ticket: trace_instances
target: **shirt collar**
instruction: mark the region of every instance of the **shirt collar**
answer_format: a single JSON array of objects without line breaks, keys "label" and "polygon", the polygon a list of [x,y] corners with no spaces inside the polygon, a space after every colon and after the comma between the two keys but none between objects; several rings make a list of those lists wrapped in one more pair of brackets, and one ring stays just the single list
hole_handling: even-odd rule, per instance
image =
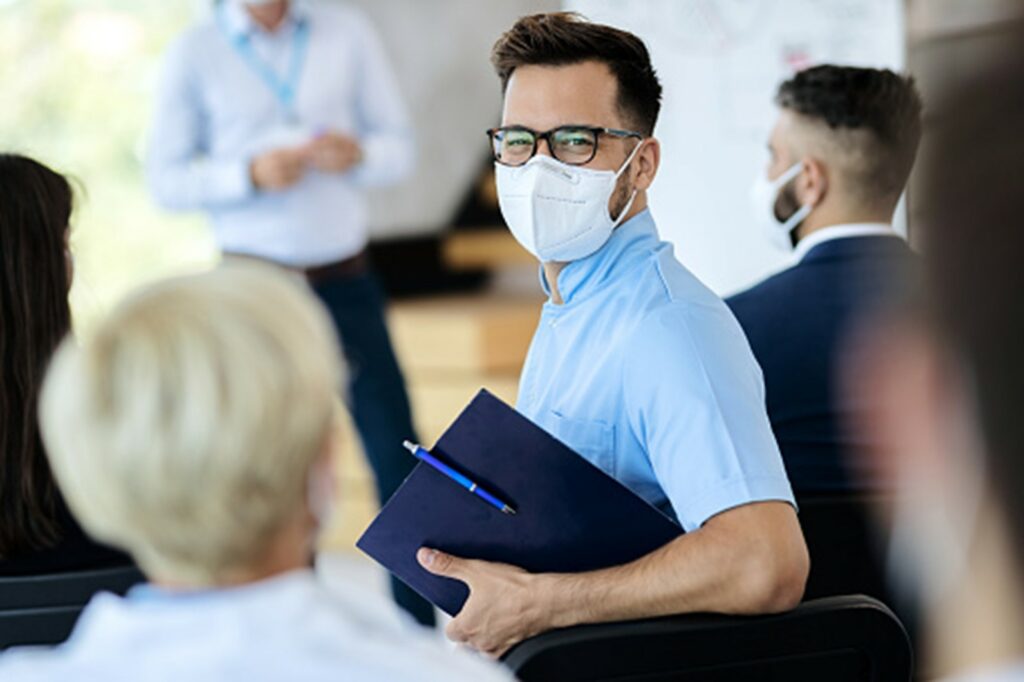
[{"label": "shirt collar", "polygon": [[[221,8],[225,22],[225,26],[232,37],[243,37],[263,33],[262,29],[256,23],[240,3],[232,0],[220,0]],[[290,0],[285,19],[277,32],[286,32],[308,19],[309,11],[308,2],[304,0]]]},{"label": "shirt collar", "polygon": [[254,582],[233,586],[175,590],[147,583],[140,584],[131,588],[126,595],[129,600],[141,603],[179,603],[185,601],[192,603],[216,601],[230,596],[255,595],[274,592],[279,589],[286,589],[290,585],[306,582],[314,578],[313,569],[303,568],[293,570]]},{"label": "shirt collar", "polygon": [[1011,682],[1024,678],[1024,661],[1015,661],[980,668],[958,674],[948,678],[946,682]]},{"label": "shirt collar", "polygon": [[874,236],[889,236],[897,238],[902,238],[890,225],[883,223],[858,223],[829,226],[818,230],[799,241],[795,249],[794,254],[797,260],[801,260],[815,247],[828,241],[853,237]]},{"label": "shirt collar", "polygon": [[[563,308],[585,298],[587,294],[598,289],[608,280],[627,270],[660,242],[657,230],[649,209],[645,209],[616,228],[609,239],[598,251],[586,257],[566,264],[558,276],[558,285],[563,304],[556,308]],[[541,266],[540,274],[541,284],[546,294],[550,297],[551,291]]]}]

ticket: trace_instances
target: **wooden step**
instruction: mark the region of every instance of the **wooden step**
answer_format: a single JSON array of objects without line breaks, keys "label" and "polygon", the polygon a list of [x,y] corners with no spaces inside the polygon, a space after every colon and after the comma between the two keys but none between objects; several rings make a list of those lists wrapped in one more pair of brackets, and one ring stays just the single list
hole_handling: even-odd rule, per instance
[{"label": "wooden step", "polygon": [[537,265],[537,260],[519,244],[507,229],[482,228],[471,230],[462,230],[450,233],[445,239],[442,248],[442,256],[446,265],[455,270],[475,270],[482,269],[495,270],[510,266]]},{"label": "wooden step", "polygon": [[477,296],[451,296],[419,301],[403,301],[392,305],[388,315],[393,342],[407,374],[446,372],[484,374],[519,373],[538,321],[542,302],[541,297]]}]

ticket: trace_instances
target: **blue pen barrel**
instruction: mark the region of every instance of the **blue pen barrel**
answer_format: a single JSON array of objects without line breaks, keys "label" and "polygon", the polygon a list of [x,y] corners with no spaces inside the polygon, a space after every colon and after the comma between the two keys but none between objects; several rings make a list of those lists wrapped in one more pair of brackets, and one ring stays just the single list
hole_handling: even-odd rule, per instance
[{"label": "blue pen barrel", "polygon": [[472,492],[475,486],[474,482],[464,475],[432,456],[425,450],[420,448],[419,458],[426,462],[442,472],[468,490]]},{"label": "blue pen barrel", "polygon": [[506,504],[485,490],[477,487],[473,491],[474,493],[488,502],[493,506],[500,510],[504,510]]},{"label": "blue pen barrel", "polygon": [[514,514],[515,510],[509,505],[482,488],[468,477],[436,458],[423,448],[407,441],[403,445],[416,457],[448,478],[452,480],[471,493],[479,497],[503,513]]}]

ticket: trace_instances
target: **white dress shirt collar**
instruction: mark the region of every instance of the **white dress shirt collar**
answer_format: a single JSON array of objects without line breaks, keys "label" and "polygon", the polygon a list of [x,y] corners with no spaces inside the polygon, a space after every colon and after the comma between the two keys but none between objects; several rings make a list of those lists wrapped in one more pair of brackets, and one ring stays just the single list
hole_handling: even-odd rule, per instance
[{"label": "white dress shirt collar", "polygon": [[815,231],[798,242],[794,254],[797,260],[801,260],[815,247],[825,242],[844,238],[870,236],[888,236],[898,238],[902,238],[890,225],[883,223],[857,223],[855,224],[844,224],[825,227]]},{"label": "white dress shirt collar", "polygon": [[999,665],[975,669],[947,678],[943,678],[945,682],[1021,682],[1024,678],[1024,661],[1017,661]]},{"label": "white dress shirt collar", "polygon": [[340,580],[328,590],[310,570],[298,570],[244,586],[176,594],[160,589],[137,590],[127,599],[102,592],[87,605],[68,642],[54,650],[25,649],[0,655],[0,679],[29,681],[84,679],[99,679],[120,682],[142,679],[152,682],[213,682],[228,679],[260,681],[293,680],[446,680],[450,682],[511,682],[511,675],[500,667],[446,648],[422,629],[397,618],[383,595]]}]

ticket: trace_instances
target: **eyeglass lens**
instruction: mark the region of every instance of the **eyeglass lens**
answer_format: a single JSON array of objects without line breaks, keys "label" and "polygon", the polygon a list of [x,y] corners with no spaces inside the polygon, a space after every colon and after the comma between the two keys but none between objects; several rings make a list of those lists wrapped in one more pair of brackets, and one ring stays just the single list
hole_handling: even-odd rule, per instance
[{"label": "eyeglass lens", "polygon": [[[595,131],[584,128],[563,127],[552,131],[546,136],[553,156],[560,161],[570,164],[583,164],[589,162],[596,154],[597,142]],[[493,138],[495,160],[503,164],[515,166],[524,164],[535,154],[539,135],[533,131],[518,129],[497,130]]]}]

